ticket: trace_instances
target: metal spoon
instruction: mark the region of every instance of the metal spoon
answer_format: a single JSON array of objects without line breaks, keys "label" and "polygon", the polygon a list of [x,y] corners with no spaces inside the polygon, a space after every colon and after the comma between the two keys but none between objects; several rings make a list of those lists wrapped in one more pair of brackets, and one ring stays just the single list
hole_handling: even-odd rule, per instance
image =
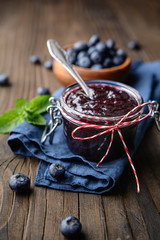
[{"label": "metal spoon", "polygon": [[74,69],[69,61],[68,57],[65,50],[61,48],[59,44],[54,40],[53,39],[49,39],[48,41],[47,39],[47,45],[50,55],[60,63],[64,66],[64,67],[74,78],[79,84],[82,88],[88,97],[89,99],[93,99],[94,94],[94,90],[91,88],[89,88],[79,75],[75,69]]}]

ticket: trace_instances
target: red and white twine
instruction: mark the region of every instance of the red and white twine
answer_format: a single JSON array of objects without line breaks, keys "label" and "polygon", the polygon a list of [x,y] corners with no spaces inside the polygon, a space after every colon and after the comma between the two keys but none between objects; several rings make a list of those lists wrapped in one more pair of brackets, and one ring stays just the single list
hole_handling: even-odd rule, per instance
[{"label": "red and white twine", "polygon": [[[74,139],[81,140],[87,140],[95,138],[105,134],[109,132],[111,132],[111,137],[109,145],[106,152],[102,158],[97,165],[97,167],[99,166],[106,157],[108,154],[112,144],[114,136],[114,132],[116,129],[122,142],[127,156],[131,166],[136,180],[137,186],[137,190],[138,194],[140,191],[140,187],[138,177],[134,166],[129,152],[126,144],[122,135],[120,128],[124,127],[125,126],[129,126],[135,123],[137,123],[145,119],[150,116],[153,110],[153,107],[151,102],[146,102],[144,103],[139,105],[135,107],[122,117],[117,123],[113,125],[109,125],[105,126],[103,125],[99,125],[87,123],[85,123],[81,121],[79,121],[71,117],[63,111],[63,110],[59,104],[59,107],[61,112],[64,117],[72,121],[73,122],[78,124],[82,126],[79,126],[72,131],[72,136]],[[92,135],[88,137],[81,137],[75,136],[75,134],[79,129],[90,128],[102,129],[102,131],[94,135]],[[132,120],[129,120],[129,116],[135,111],[147,105],[149,109],[149,111],[148,113],[144,115],[142,114],[136,118]],[[87,115],[83,114],[82,113],[83,117],[85,115],[87,118]],[[101,147],[102,146],[98,147],[101,148]]]}]

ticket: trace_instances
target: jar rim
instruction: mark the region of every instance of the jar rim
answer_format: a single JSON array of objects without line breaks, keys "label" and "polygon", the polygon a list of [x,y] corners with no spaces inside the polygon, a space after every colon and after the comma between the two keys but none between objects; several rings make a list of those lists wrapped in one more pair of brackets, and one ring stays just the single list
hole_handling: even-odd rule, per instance
[{"label": "jar rim", "polygon": [[[137,103],[137,106],[143,103],[143,99],[140,93],[134,88],[128,85],[117,81],[105,80],[101,80],[95,79],[97,80],[89,80],[85,81],[87,85],[100,84],[109,85],[115,87],[119,87],[123,89],[125,91],[130,92],[135,99]],[[92,115],[84,114],[73,109],[68,106],[65,101],[66,98],[69,94],[71,89],[76,90],[80,88],[80,87],[78,83],[76,83],[71,85],[70,85],[64,89],[60,97],[60,104],[63,109],[65,112],[66,113],[73,116],[81,115],[81,117],[88,119],[91,121],[93,121],[93,117]],[[117,116],[113,116],[105,117],[94,116],[94,120],[105,122],[113,121],[117,122],[125,116],[126,115],[121,115]],[[138,109],[140,110],[135,113],[131,114],[128,116],[128,120],[137,118],[139,115],[143,113],[143,107]],[[81,122],[85,122],[84,120]]]}]

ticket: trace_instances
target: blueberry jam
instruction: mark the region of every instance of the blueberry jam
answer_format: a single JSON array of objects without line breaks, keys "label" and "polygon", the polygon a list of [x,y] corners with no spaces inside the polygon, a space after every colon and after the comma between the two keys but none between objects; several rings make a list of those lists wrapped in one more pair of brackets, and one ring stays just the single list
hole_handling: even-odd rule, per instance
[{"label": "blueberry jam", "polygon": [[[67,143],[72,152],[81,156],[90,161],[95,161],[98,163],[100,159],[104,156],[110,143],[111,135],[111,131],[103,134],[98,135],[98,137],[85,140],[82,138],[90,137],[100,133],[104,130],[95,126],[99,125],[104,126],[112,126],[120,121],[123,116],[136,106],[143,103],[143,100],[140,94],[134,89],[124,84],[112,81],[104,80],[90,80],[86,81],[89,87],[93,88],[94,92],[95,92],[93,100],[88,99],[83,91],[78,84],[75,84],[66,88],[62,94],[60,98],[60,104],[63,111],[62,112],[64,127],[64,133],[66,137]],[[114,139],[110,150],[105,160],[106,161],[113,160],[120,157],[124,154],[126,154],[121,140],[116,129],[114,132]],[[134,124],[129,126],[125,126],[120,129],[128,149],[132,148],[134,145],[134,141],[137,125],[138,124]],[[140,108],[132,114],[127,121],[133,120],[141,115],[143,110],[144,109]],[[84,124],[89,124],[89,127],[83,127],[77,131],[75,135],[81,139],[76,139],[72,137],[72,133],[77,127],[81,127]],[[90,127],[90,124],[94,124],[94,127]]]},{"label": "blueberry jam", "polygon": [[94,116],[105,117],[115,117],[124,115],[136,106],[138,105],[138,104],[135,98],[130,94],[125,91],[121,88],[115,87],[110,85],[102,84],[92,85],[91,86],[94,90],[95,95],[93,100],[89,100],[82,89],[80,88],[75,91],[74,89],[71,91],[66,100],[67,105],[72,109],[73,109],[81,114],[81,113],[90,115]]}]

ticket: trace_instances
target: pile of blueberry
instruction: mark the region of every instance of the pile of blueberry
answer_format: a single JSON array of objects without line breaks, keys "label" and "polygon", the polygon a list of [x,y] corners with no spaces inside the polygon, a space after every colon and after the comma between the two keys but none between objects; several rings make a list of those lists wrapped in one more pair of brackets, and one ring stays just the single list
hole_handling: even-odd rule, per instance
[{"label": "pile of blueberry", "polygon": [[81,41],[75,42],[72,48],[67,49],[66,52],[71,63],[76,65],[80,67],[95,69],[97,69],[108,68],[117,66],[121,64],[125,61],[127,55],[126,54],[124,50],[120,48],[116,48],[114,39],[109,39],[105,42],[101,41],[98,35],[93,35],[89,40],[89,42]]}]

